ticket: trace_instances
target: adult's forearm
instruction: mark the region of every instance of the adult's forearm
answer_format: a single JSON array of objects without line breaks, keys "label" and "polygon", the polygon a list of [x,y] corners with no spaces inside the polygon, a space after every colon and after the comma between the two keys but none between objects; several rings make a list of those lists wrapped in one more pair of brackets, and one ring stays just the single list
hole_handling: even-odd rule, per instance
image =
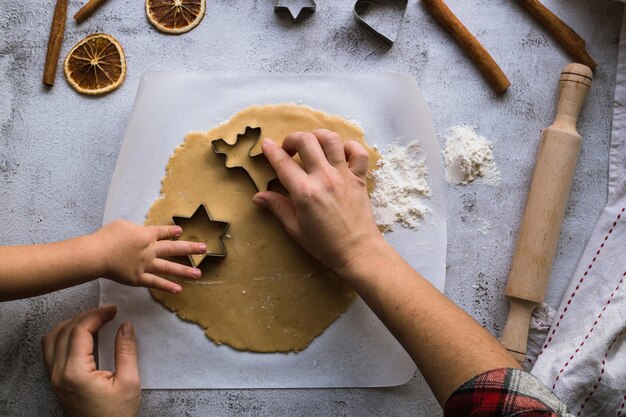
[{"label": "adult's forearm", "polygon": [[472,318],[449,300],[403,260],[392,248],[382,241],[372,245],[371,251],[354,260],[339,271],[340,275],[354,288],[403,346],[412,358],[429,384],[439,402],[443,405],[452,392],[471,377],[488,370],[506,367],[520,367],[517,363],[497,341]]},{"label": "adult's forearm", "polygon": [[64,241],[47,244],[24,246],[0,246],[0,301],[4,301],[34,296],[84,283],[101,275],[102,259],[90,235]]},{"label": "adult's forearm", "polygon": [[[263,141],[263,151],[282,183],[290,193],[288,197],[274,192],[262,192],[255,195],[253,202],[272,211],[285,226],[290,235],[319,260],[334,270],[352,286],[386,325],[408,352],[422,372],[438,400],[443,404],[452,392],[468,379],[484,371],[501,367],[518,367],[517,363],[493,337],[410,267],[383,239],[376,227],[366,186],[366,177],[368,169],[368,153],[362,146],[352,140],[344,144],[336,133],[321,129],[311,133],[297,132],[288,135],[280,146],[268,139]],[[295,152],[301,157],[302,166],[292,159]]]}]

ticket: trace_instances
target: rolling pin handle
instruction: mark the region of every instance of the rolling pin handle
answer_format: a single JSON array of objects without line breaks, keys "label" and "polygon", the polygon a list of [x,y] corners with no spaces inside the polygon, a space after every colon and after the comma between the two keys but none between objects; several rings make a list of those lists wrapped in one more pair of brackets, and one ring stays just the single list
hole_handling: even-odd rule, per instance
[{"label": "rolling pin handle", "polygon": [[576,126],[578,118],[592,81],[593,77],[592,70],[587,66],[581,64],[573,63],[565,66],[562,70],[559,85],[559,95],[555,121],[552,126],[566,130],[576,132]]},{"label": "rolling pin handle", "polygon": [[500,341],[521,365],[524,361],[527,348],[528,331],[529,331],[531,317],[534,309],[539,304],[526,300],[510,298],[510,310],[503,331]]}]

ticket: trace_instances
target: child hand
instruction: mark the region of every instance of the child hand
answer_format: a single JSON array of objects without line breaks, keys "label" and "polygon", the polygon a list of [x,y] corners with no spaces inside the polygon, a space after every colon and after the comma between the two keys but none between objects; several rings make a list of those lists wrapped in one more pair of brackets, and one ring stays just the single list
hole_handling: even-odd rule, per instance
[{"label": "child hand", "polygon": [[105,226],[92,235],[94,244],[98,248],[95,255],[100,257],[102,261],[102,276],[122,284],[133,286],[141,286],[165,291],[175,294],[181,293],[181,286],[162,277],[164,275],[192,279],[200,278],[202,272],[198,269],[179,264],[162,258],[174,256],[186,256],[190,254],[201,254],[206,252],[206,245],[202,243],[169,240],[182,235],[182,228],[178,226],[141,226],[125,221],[116,221]]}]

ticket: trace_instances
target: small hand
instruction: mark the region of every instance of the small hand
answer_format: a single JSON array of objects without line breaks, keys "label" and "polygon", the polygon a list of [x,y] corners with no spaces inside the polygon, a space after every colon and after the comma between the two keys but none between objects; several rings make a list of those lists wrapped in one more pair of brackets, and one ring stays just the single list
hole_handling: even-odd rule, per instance
[{"label": "small hand", "polygon": [[[365,148],[356,141],[349,141],[344,146],[338,134],[321,128],[311,133],[297,132],[288,135],[280,146],[268,139],[263,140],[262,148],[271,165],[276,171],[280,181],[289,192],[287,197],[275,192],[261,192],[254,195],[253,202],[272,211],[284,225],[289,234],[316,258],[337,272],[357,258],[365,256],[373,246],[383,241],[374,221],[366,185],[369,155]],[[302,161],[302,167],[291,157],[297,153]]]},{"label": "small hand", "polygon": [[104,277],[126,285],[147,287],[170,292],[176,294],[181,293],[181,286],[162,277],[162,275],[176,276],[181,278],[196,279],[201,277],[201,270],[170,261],[161,258],[175,256],[186,256],[190,254],[201,254],[206,252],[206,245],[202,243],[168,240],[182,235],[182,229],[178,226],[140,226],[124,221],[116,221],[105,226],[93,235],[95,244],[99,246],[99,251],[104,263]]},{"label": "small hand", "polygon": [[115,372],[98,370],[93,355],[95,334],[116,315],[116,306],[110,305],[85,312],[73,319],[62,322],[41,339],[44,362],[50,375],[52,387],[70,416],[75,417],[131,417],[137,415],[140,407],[140,380],[137,363],[137,352],[134,328],[130,323],[123,324],[118,330],[115,343],[115,356],[116,368]]}]

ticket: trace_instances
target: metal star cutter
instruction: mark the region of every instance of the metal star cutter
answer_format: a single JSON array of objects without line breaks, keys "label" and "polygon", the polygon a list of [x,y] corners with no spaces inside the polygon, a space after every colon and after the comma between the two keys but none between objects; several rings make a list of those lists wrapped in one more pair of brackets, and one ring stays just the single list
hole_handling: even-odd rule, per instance
[{"label": "metal star cutter", "polygon": [[187,255],[192,265],[197,268],[208,257],[224,257],[228,254],[222,240],[229,226],[228,222],[213,219],[205,205],[201,204],[190,217],[180,216],[172,216],[174,223],[183,229],[183,234],[177,239],[189,241],[205,243],[207,248],[206,253],[201,254]]}]

